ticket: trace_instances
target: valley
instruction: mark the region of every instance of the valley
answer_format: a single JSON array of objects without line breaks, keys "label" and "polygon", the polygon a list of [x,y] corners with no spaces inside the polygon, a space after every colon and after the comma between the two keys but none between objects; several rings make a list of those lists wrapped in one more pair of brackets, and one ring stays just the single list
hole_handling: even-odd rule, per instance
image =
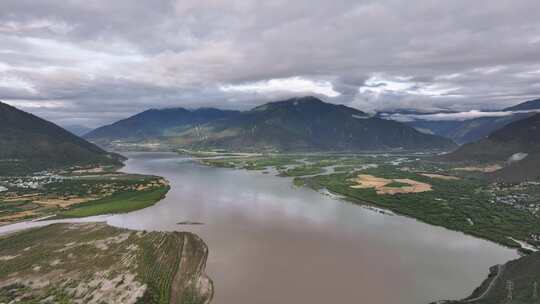
[{"label": "valley", "polygon": [[473,1],[233,0],[86,1],[82,0],[0,0],[0,304],[513,304],[540,304],[540,33],[540,0]]}]

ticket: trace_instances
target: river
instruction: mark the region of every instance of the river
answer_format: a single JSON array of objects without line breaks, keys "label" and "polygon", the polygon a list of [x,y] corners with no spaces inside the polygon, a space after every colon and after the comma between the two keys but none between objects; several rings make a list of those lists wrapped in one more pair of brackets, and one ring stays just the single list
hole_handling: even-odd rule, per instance
[{"label": "river", "polygon": [[[464,298],[487,276],[489,267],[518,257],[516,251],[457,232],[419,222],[411,218],[383,214],[323,195],[310,189],[294,187],[290,179],[252,171],[206,167],[188,158],[171,153],[130,153],[124,172],[160,175],[171,181],[171,189],[164,200],[151,207],[127,214],[96,218],[115,226],[149,230],[178,230],[191,231],[201,236],[211,250],[206,270],[215,283],[215,304],[261,304],[294,303],[324,304],[333,303],[401,304],[418,304],[443,299]],[[179,225],[180,222],[197,222],[197,225]]]}]

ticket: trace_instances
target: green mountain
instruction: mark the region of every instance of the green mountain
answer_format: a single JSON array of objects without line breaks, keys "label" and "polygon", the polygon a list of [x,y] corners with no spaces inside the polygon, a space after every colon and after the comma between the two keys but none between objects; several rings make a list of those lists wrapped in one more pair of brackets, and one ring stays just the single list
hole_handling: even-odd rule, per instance
[{"label": "green mountain", "polygon": [[324,102],[314,97],[303,97],[268,103],[229,118],[215,121],[187,130],[174,139],[174,144],[190,147],[201,148],[219,148],[232,150],[267,151],[359,151],[396,149],[415,150],[438,149],[451,149],[456,146],[452,141],[441,137],[421,133],[410,127],[398,122],[372,117],[361,111],[349,107]]},{"label": "green mountain", "polygon": [[540,177],[540,142],[540,114],[536,114],[532,116],[509,124],[491,134],[486,138],[476,142],[467,144],[461,147],[457,150],[445,156],[444,158],[451,161],[501,162],[506,162],[506,166],[492,175],[495,178],[506,180],[520,180]]},{"label": "green mountain", "polygon": [[115,165],[120,164],[121,156],[108,153],[95,145],[71,133],[52,123],[8,105],[0,102],[0,174],[26,173],[46,169],[77,165]]},{"label": "green mountain", "polygon": [[93,129],[82,125],[72,124],[69,125],[61,125],[61,127],[70,132],[78,136],[82,136],[86,134],[91,131]]},{"label": "green mountain", "polygon": [[239,113],[238,111],[222,110],[210,108],[202,108],[194,110],[189,110],[182,108],[172,108],[168,109],[151,109],[114,123],[109,125],[98,128],[86,134],[84,138],[92,141],[101,145],[107,145],[114,141],[132,142],[139,143],[151,140],[156,140],[167,141],[168,138],[177,136],[183,132],[196,126],[216,120],[235,116]]}]

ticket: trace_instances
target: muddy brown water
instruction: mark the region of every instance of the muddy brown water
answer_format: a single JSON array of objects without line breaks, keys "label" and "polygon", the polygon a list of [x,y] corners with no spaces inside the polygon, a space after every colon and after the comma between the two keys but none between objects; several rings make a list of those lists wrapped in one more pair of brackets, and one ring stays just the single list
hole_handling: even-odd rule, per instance
[{"label": "muddy brown water", "polygon": [[[489,267],[518,257],[516,251],[457,232],[419,222],[407,217],[386,215],[338,200],[308,189],[294,187],[289,179],[252,171],[216,168],[202,166],[190,159],[170,153],[129,153],[130,159],[123,171],[163,176],[171,182],[171,190],[164,200],[151,207],[127,214],[94,218],[107,221],[112,225],[134,229],[191,231],[202,237],[210,249],[207,272],[215,284],[215,304],[265,304],[288,303],[324,304],[333,303],[404,304],[428,303],[435,300],[462,298],[469,295],[487,275]],[[0,227],[0,232],[31,226],[36,222]]]}]

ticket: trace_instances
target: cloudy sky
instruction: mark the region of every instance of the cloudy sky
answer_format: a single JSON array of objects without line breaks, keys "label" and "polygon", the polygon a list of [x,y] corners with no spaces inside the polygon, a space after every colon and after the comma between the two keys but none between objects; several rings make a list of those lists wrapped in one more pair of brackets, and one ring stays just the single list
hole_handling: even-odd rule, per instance
[{"label": "cloudy sky", "polygon": [[266,101],[301,95],[316,95],[329,102],[340,103],[371,111],[399,108],[471,110],[476,109],[496,109],[540,96],[540,2],[536,0],[417,0],[413,1],[305,0],[155,0],[149,1],[99,0],[0,0],[0,100],[62,124],[81,124],[93,127],[119,119],[148,108],[183,106],[187,107],[216,106],[233,109],[245,109]]}]

